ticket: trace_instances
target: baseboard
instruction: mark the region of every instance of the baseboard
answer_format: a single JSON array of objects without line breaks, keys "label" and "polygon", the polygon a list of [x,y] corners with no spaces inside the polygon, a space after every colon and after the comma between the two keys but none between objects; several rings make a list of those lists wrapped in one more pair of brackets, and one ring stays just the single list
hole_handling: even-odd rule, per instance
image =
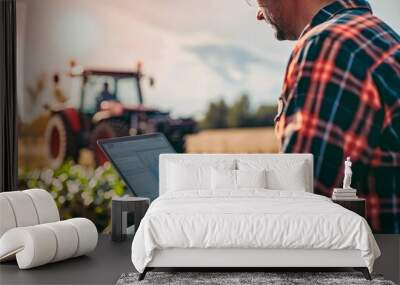
[{"label": "baseboard", "polygon": [[391,280],[397,284],[400,284],[400,270],[399,272],[400,264],[400,235],[376,234],[375,238],[381,250],[381,257],[376,260],[374,268],[374,273],[383,274],[386,279]]}]

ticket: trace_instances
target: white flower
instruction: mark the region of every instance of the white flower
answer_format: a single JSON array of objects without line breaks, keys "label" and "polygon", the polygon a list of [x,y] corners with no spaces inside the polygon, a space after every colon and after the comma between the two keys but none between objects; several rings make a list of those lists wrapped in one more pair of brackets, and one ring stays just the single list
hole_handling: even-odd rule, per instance
[{"label": "white flower", "polygon": [[78,191],[79,193],[79,184],[78,182],[69,180],[68,182],[67,180],[67,186],[68,192],[69,192],[73,194],[77,193]]}]

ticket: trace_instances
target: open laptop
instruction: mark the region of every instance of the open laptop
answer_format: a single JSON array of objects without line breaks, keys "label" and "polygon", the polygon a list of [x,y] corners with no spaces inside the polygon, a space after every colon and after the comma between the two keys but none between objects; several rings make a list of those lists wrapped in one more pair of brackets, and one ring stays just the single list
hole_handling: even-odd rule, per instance
[{"label": "open laptop", "polygon": [[135,196],[150,198],[151,201],[158,197],[159,193],[159,155],[163,153],[176,153],[176,152],[163,134],[158,133],[132,136],[98,140],[98,144],[126,184]]}]

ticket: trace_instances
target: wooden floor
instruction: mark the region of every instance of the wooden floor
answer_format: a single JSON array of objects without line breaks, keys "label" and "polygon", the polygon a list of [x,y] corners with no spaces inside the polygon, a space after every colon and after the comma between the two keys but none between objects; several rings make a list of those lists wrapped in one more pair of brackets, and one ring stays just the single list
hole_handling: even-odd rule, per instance
[{"label": "wooden floor", "polygon": [[101,235],[96,250],[87,256],[83,256],[68,260],[42,266],[37,268],[26,270],[19,270],[16,262],[0,263],[0,285],[29,284],[115,284],[122,273],[130,272],[134,271],[130,256],[131,248],[131,240],[120,243],[111,242],[110,236]]}]

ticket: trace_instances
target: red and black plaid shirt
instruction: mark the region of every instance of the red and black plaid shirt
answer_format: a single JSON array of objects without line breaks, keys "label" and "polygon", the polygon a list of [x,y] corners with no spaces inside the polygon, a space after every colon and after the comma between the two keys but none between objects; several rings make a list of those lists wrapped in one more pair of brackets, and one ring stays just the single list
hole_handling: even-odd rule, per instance
[{"label": "red and black plaid shirt", "polygon": [[314,158],[315,192],[330,197],[333,187],[342,187],[345,157],[350,156],[353,162],[353,179],[352,186],[357,189],[359,196],[367,198],[368,221],[376,233],[400,233],[400,36],[381,20],[372,15],[371,7],[366,0],[338,0],[321,9],[306,28],[294,49],[286,72],[283,92],[280,101],[281,110],[276,119],[276,130],[281,143],[281,151],[287,153],[312,153]]}]

